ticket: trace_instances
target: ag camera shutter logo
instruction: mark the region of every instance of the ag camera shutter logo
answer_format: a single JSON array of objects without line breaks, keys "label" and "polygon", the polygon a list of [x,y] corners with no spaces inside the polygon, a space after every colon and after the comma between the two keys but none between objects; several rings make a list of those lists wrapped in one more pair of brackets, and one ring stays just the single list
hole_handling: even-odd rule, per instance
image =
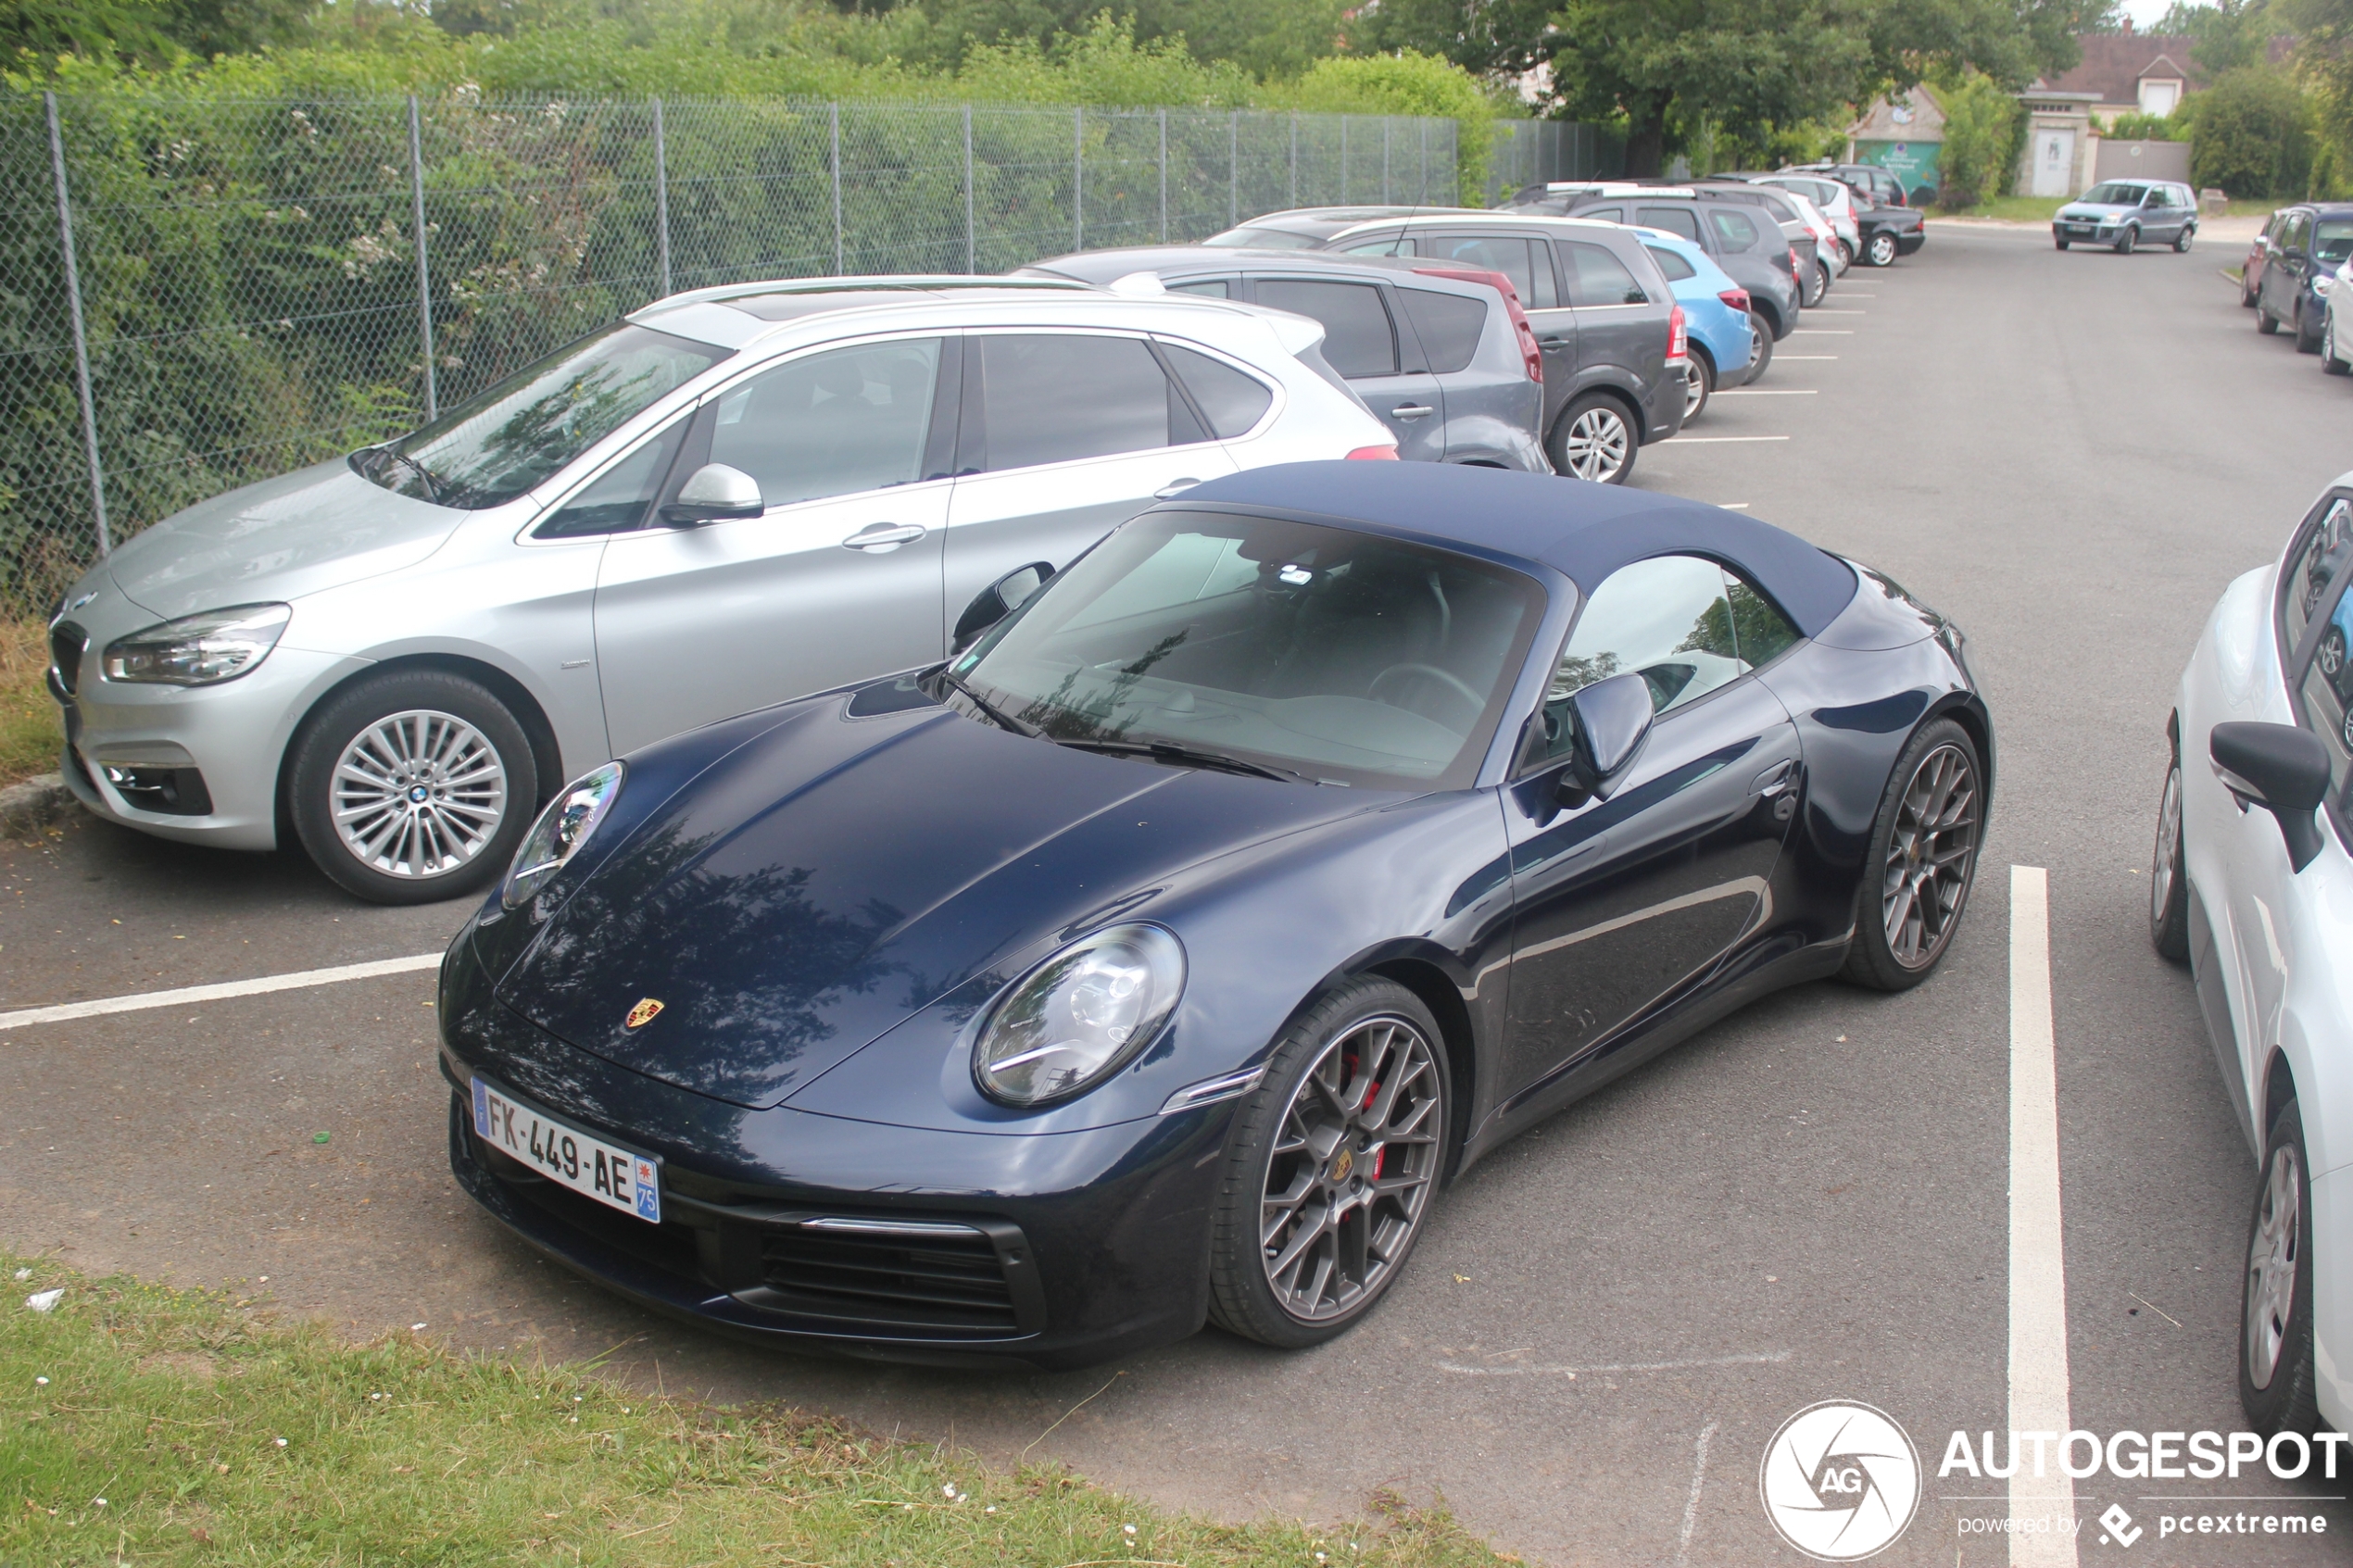
[{"label": "ag camera shutter logo", "polygon": [[1869,1558],[1894,1543],[1912,1523],[1920,1497],[1921,1464],[1915,1446],[1901,1426],[1876,1407],[1830,1399],[1806,1408],[1787,1420],[1769,1441],[1760,1466],[1760,1494],[1767,1515],[1785,1543],[1816,1561],[1844,1562]]}]

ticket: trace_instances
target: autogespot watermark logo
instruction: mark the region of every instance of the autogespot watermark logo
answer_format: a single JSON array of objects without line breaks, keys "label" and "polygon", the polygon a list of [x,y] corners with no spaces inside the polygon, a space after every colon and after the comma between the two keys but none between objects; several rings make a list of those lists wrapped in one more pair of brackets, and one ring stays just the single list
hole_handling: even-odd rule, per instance
[{"label": "autogespot watermark logo", "polygon": [[1921,1462],[1906,1432],[1884,1412],[1867,1405],[1831,1399],[1807,1407],[1787,1420],[1769,1441],[1760,1466],[1760,1491],[1766,1513],[1781,1537],[1796,1550],[1822,1562],[1850,1562],[1868,1558],[1894,1542],[1911,1524],[1921,1496]]}]

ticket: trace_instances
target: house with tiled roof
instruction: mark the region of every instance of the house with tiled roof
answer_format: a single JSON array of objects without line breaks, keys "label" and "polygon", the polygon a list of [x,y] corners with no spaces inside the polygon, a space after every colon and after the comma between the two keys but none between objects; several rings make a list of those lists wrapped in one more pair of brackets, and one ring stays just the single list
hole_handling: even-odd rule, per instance
[{"label": "house with tiled roof", "polygon": [[2022,97],[2057,95],[2082,105],[2090,119],[2103,128],[2120,113],[2134,112],[2162,116],[2171,114],[2188,93],[2206,86],[2205,73],[2191,59],[2192,37],[2175,34],[2142,34],[2128,31],[2077,37],[2082,57],[2075,67],[2052,78],[2038,78]]}]

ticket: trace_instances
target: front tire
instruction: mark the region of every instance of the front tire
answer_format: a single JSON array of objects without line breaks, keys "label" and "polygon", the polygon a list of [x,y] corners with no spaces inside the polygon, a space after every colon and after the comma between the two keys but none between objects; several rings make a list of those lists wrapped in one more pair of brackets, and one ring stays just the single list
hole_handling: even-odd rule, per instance
[{"label": "front tire", "polygon": [[2266,1437],[2285,1430],[2309,1435],[2318,1427],[2312,1317],[2312,1235],[2309,1173],[2297,1103],[2291,1099],[2280,1111],[2271,1126],[2249,1226],[2246,1270],[2244,1281],[2238,1367],[2240,1400],[2254,1431]]},{"label": "front tire", "polygon": [[475,681],[445,671],[395,670],[358,681],[332,697],[307,720],[293,747],[289,784],[293,821],[304,849],[329,878],[359,898],[384,904],[415,904],[476,893],[504,870],[534,817],[539,785],[532,746],[519,721],[493,693]]},{"label": "front tire", "polygon": [[1775,341],[1770,321],[1760,312],[1753,310],[1749,313],[1752,332],[1753,346],[1751,361],[1743,379],[1742,384],[1752,384],[1761,378],[1773,358]]},{"label": "front tire", "polygon": [[2153,947],[2160,957],[2176,965],[2189,962],[2187,922],[2188,896],[2183,859],[2183,783],[2179,755],[2171,758],[2162,792],[2151,869],[2150,931]]},{"label": "front tire", "polygon": [[1947,718],[1922,724],[1900,753],[1875,818],[1858,901],[1855,934],[1844,968],[1845,978],[1868,988],[1892,992],[1908,989],[1929,977],[1943,958],[1964,913],[1973,877],[1982,826],[1983,786],[1979,752],[1966,730]]},{"label": "front tire", "polygon": [[1622,484],[1634,465],[1638,438],[1633,420],[1626,405],[1607,393],[1590,392],[1575,399],[1554,425],[1547,449],[1556,473],[1601,483]]},{"label": "front tire", "polygon": [[2309,309],[2299,301],[2295,320],[2295,343],[2297,352],[2305,354],[2318,354],[2321,348],[2321,334],[2314,312]]},{"label": "front tire", "polygon": [[1443,1039],[1435,1019],[1419,998],[1394,982],[1366,976],[1340,985],[1317,999],[1276,1042],[1264,1080],[1236,1114],[1212,1214],[1210,1321],[1236,1335],[1282,1348],[1302,1348],[1335,1338],[1368,1313],[1399,1275],[1423,1227],[1444,1160],[1452,1090]]},{"label": "front tire", "polygon": [[2070,242],[2066,236],[2055,233],[2054,238],[2056,249],[2064,253],[2070,249]]},{"label": "front tire", "polygon": [[2121,229],[2114,244],[2115,254],[2128,256],[2133,253],[2139,233],[2136,228],[2129,224]]},{"label": "front tire", "polygon": [[1865,244],[1865,260],[1872,268],[1885,268],[1892,265],[1898,253],[1897,240],[1892,232],[1882,230],[1871,235]]},{"label": "front tire", "polygon": [[1716,384],[1717,373],[1712,360],[1705,348],[1695,344],[1691,347],[1686,377],[1687,393],[1683,424],[1686,428],[1698,419],[1706,407]]}]

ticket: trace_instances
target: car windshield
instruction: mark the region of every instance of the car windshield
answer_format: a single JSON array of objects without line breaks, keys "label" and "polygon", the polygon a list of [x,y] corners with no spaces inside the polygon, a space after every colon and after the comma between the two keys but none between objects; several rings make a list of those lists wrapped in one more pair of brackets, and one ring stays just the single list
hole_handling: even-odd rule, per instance
[{"label": "car windshield", "polygon": [[2093,186],[2080,200],[2086,205],[2122,206],[2138,206],[2145,194],[2145,187],[2116,182],[2105,182]]},{"label": "car windshield", "polygon": [[1321,241],[1315,235],[1268,227],[1241,226],[1215,234],[1202,242],[1204,245],[1217,247],[1268,249],[1314,249]]},{"label": "car windshield", "polygon": [[2316,222],[2312,245],[2316,256],[2321,259],[2333,262],[2345,260],[2353,256],[2353,220],[2322,220]]},{"label": "car windshield", "polygon": [[1544,592],[1532,578],[1454,553],[1323,525],[1242,516],[1154,511],[1117,530],[947,670],[984,717],[1063,744],[1153,755],[1161,760],[1300,775],[1318,783],[1394,789],[1461,788],[1473,781],[1543,609]]},{"label": "car windshield", "polygon": [[359,471],[388,489],[449,507],[473,510],[499,505],[539,484],[637,412],[728,355],[731,351],[623,321],[584,339],[514,375],[401,440],[354,454],[352,464]]}]

